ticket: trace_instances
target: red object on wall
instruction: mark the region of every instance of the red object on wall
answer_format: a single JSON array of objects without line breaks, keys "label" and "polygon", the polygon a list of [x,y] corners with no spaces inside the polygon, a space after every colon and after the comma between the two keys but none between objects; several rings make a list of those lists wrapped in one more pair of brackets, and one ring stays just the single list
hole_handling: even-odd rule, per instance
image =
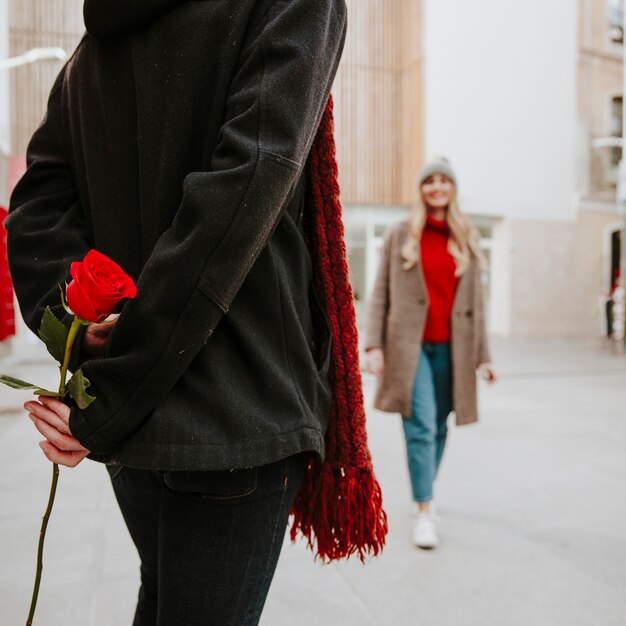
[{"label": "red object on wall", "polygon": [[4,207],[0,207],[0,340],[4,340],[15,335],[15,318],[13,289],[9,271],[7,256],[7,236],[4,222],[7,216],[7,211]]}]

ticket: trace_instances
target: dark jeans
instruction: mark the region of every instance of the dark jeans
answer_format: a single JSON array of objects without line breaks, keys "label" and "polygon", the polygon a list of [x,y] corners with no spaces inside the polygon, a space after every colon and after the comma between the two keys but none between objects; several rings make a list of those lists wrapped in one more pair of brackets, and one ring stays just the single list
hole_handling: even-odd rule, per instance
[{"label": "dark jeans", "polygon": [[292,502],[303,480],[306,455],[297,455],[266,466],[241,470],[212,472],[156,471],[109,466],[114,491],[126,523],[141,558],[141,587],[133,626],[250,626],[258,624],[279,556]]}]

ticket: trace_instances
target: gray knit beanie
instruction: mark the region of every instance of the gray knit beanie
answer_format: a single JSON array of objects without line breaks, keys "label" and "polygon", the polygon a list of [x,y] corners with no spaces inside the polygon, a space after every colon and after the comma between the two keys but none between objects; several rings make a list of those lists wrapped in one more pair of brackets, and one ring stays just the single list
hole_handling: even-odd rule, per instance
[{"label": "gray knit beanie", "polygon": [[426,179],[436,174],[443,175],[450,179],[455,186],[457,186],[456,177],[450,162],[446,157],[440,156],[436,156],[426,163],[419,172],[417,183],[419,189]]}]

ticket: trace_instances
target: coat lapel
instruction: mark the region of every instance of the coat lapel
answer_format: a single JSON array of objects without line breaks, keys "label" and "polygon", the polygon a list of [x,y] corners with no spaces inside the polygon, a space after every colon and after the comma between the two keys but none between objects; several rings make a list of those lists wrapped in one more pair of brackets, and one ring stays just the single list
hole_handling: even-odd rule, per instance
[{"label": "coat lapel", "polygon": [[424,276],[422,264],[420,259],[411,269],[407,270],[403,269],[404,260],[401,255],[401,248],[408,233],[408,225],[405,226],[400,240],[401,244],[398,248],[396,261],[399,270],[398,272],[399,292],[406,301],[405,304],[407,309],[413,311],[424,310],[429,304],[429,299]]},{"label": "coat lapel", "polygon": [[466,313],[467,304],[470,300],[472,283],[471,277],[467,278],[471,271],[471,266],[459,278],[455,294],[452,312],[452,317],[459,313]]}]

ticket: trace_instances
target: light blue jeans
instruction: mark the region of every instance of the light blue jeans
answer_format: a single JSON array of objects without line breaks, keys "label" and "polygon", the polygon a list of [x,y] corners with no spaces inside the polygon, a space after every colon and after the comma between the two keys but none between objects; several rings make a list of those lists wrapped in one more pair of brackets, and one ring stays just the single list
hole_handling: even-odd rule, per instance
[{"label": "light blue jeans", "polygon": [[413,497],[416,502],[430,502],[433,496],[433,485],[444,451],[447,435],[447,419],[452,409],[452,373],[450,343],[426,343],[422,345],[421,355],[415,373],[412,396],[412,415],[403,417],[403,421],[407,450],[407,456]]}]

